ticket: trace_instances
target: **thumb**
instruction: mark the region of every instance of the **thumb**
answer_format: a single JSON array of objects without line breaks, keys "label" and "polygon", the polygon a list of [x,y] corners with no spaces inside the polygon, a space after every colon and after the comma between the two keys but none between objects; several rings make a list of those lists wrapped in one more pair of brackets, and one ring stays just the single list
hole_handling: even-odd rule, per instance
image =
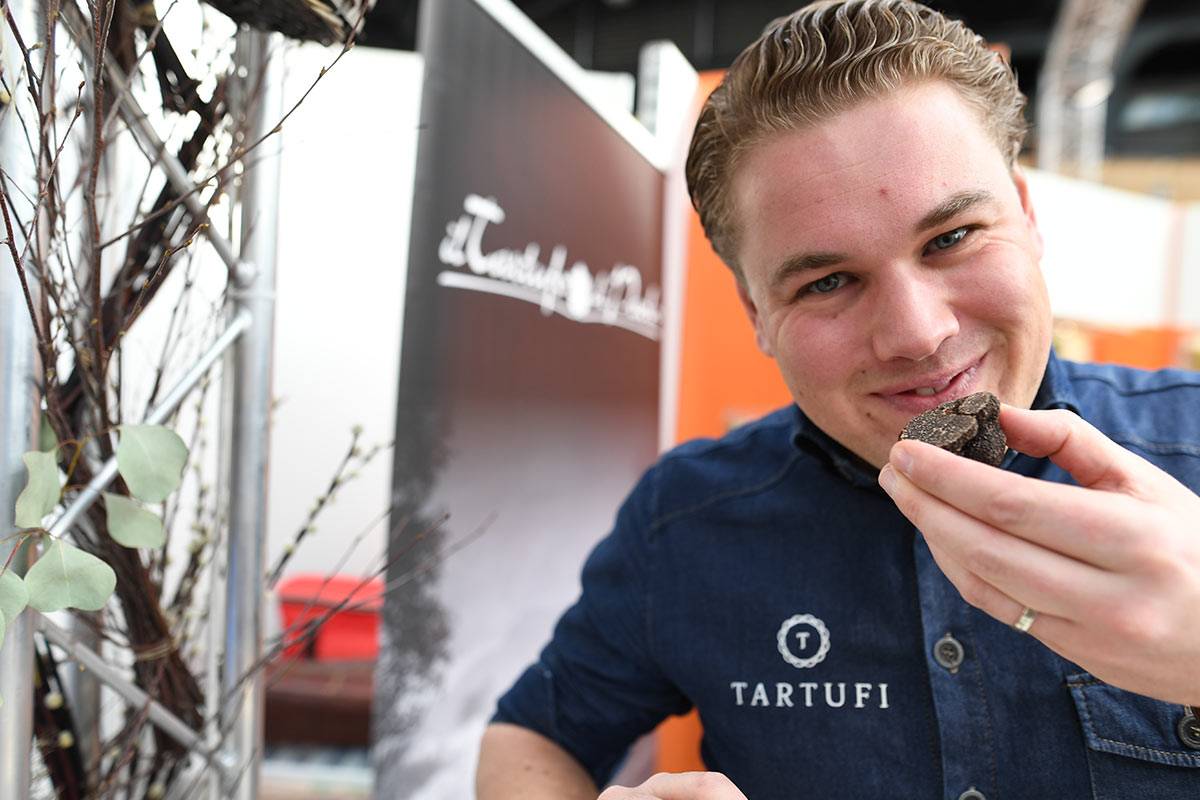
[{"label": "thumb", "polygon": [[1073,412],[1063,409],[1032,411],[1002,404],[999,419],[1011,448],[1032,457],[1048,457],[1055,464],[1069,473],[1082,487],[1115,491],[1127,487],[1142,460],[1120,446]]}]

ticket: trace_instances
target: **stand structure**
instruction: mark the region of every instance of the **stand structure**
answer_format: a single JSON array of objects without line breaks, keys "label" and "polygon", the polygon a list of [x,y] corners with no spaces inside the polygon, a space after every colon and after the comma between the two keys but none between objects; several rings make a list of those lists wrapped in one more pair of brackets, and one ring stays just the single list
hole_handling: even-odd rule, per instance
[{"label": "stand structure", "polygon": [[[214,364],[227,357],[225,376],[229,399],[221,423],[229,445],[221,490],[229,500],[227,579],[219,588],[227,614],[210,622],[210,651],[223,655],[221,668],[207,671],[208,715],[202,730],[189,726],[126,678],[122,672],[46,617],[28,608],[8,628],[0,658],[0,797],[27,797],[31,787],[33,636],[35,628],[94,678],[146,714],[152,725],[202,759],[197,772],[214,772],[216,779],[208,781],[213,798],[256,798],[262,745],[263,688],[258,673],[251,671],[262,655],[266,492],[279,170],[277,153],[258,152],[244,172],[241,197],[241,243],[238,249],[209,225],[204,238],[232,275],[227,326],[195,364],[142,421],[152,424],[165,421]],[[26,476],[21,454],[34,446],[37,416],[35,337],[23,291],[5,246],[0,262],[0,507],[0,515],[10,521]],[[254,143],[274,130],[282,117],[281,35],[244,31],[238,35],[237,50],[248,128],[245,140]],[[181,196],[194,220],[207,217],[186,170],[160,141],[131,93],[120,92],[120,115],[144,151],[157,154],[156,165]],[[115,456],[49,527],[50,534],[66,534],[117,473]],[[41,176],[12,175],[11,168],[26,161],[17,155],[30,147],[16,114],[9,113],[0,132],[0,153],[9,180],[37,181]],[[11,12],[20,30],[39,30],[38,15],[46,15],[36,0],[14,0]],[[4,53],[9,69],[21,66],[1,12]],[[90,29],[74,2],[60,10]],[[11,565],[22,573],[26,554],[18,554]],[[122,88],[122,77],[114,69],[108,73],[115,87]],[[52,59],[54,54],[43,49],[40,58]]]}]

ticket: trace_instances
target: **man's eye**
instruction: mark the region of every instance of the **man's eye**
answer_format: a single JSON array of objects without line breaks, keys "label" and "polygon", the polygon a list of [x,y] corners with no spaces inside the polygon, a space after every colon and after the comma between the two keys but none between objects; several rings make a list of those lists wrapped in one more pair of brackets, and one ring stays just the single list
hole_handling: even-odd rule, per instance
[{"label": "man's eye", "polygon": [[962,227],[943,233],[931,240],[930,247],[936,250],[945,250],[953,247],[963,240],[969,231],[969,227]]},{"label": "man's eye", "polygon": [[839,288],[846,283],[848,277],[844,274],[839,272],[835,272],[806,285],[803,290],[802,294],[822,294],[831,292]]}]

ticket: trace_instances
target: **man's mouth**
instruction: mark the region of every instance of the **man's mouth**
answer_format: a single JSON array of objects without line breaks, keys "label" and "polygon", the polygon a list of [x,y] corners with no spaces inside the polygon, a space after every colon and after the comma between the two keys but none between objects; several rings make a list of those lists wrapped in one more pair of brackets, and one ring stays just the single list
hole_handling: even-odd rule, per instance
[{"label": "man's mouth", "polygon": [[952,378],[942,385],[935,387],[921,387],[911,390],[913,394],[920,396],[927,397],[933,396],[943,391],[949,387],[954,380],[954,378]]},{"label": "man's mouth", "polygon": [[978,383],[981,366],[987,356],[981,356],[972,362],[960,367],[958,371],[949,373],[943,370],[931,371],[904,381],[881,387],[875,392],[876,396],[889,402],[898,410],[911,415],[927,410],[939,402],[968,394],[979,389]]}]

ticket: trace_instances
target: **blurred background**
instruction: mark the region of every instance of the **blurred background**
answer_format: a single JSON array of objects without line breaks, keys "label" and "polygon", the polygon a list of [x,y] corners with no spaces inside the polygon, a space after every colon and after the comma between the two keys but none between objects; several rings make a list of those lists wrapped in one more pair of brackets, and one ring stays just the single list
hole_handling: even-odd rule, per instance
[{"label": "blurred background", "polygon": [[[641,393],[658,440],[619,414],[605,430],[575,402],[515,403],[508,412],[490,396],[474,395],[489,438],[477,436],[454,455],[467,466],[447,506],[460,537],[434,557],[445,604],[418,622],[476,650],[422,687],[419,699],[454,714],[417,733],[417,746],[379,747],[380,739],[404,734],[404,696],[392,682],[420,672],[388,661],[409,630],[393,625],[396,593],[384,590],[391,547],[387,517],[395,499],[392,454],[436,462],[438,454],[408,446],[397,420],[402,338],[414,272],[436,266],[435,247],[420,251],[409,225],[435,241],[462,210],[462,193],[444,217],[419,184],[424,59],[416,50],[421,11],[450,0],[376,0],[354,49],[338,60],[339,47],[286,40],[282,93],[291,113],[277,138],[280,167],[266,530],[268,563],[288,563],[264,610],[266,633],[291,643],[266,669],[262,798],[454,798],[468,796],[476,742],[498,695],[536,654],[559,613],[578,591],[578,564],[611,522],[611,512],[657,449],[697,436],[713,436],[790,401],[773,363],[757,352],[729,272],[713,255],[694,217],[662,236],[678,242],[679,273],[645,259],[647,281],[680,293],[677,306],[662,305],[678,341],[661,343],[661,384]],[[1200,367],[1200,64],[1200,4],[1193,0],[933,0],[928,4],[970,25],[1013,64],[1029,102],[1030,133],[1023,152],[1046,245],[1043,265],[1056,314],[1056,344],[1061,356],[1147,367]],[[797,9],[800,0],[512,0],[478,0],[475,6],[519,12],[577,68],[564,94],[588,88],[589,99],[570,108],[661,133],[646,54],[657,43],[670,42],[695,72],[674,104],[687,108],[715,86],[722,72],[769,20]],[[600,270],[623,261],[584,253],[585,233],[623,247],[633,238],[606,210],[636,205],[610,199],[558,226],[575,208],[544,200],[566,181],[546,178],[545,141],[587,149],[561,127],[542,124],[547,139],[489,138],[493,119],[518,117],[505,97],[464,111],[463,173],[510,155],[506,180],[466,176],[466,191],[500,195],[512,218],[490,229],[488,248],[561,245]],[[547,340],[580,360],[571,338],[585,326],[506,299],[478,296],[454,324],[469,378],[540,362]],[[694,718],[673,719],[631,754],[628,773],[699,768]],[[228,50],[236,25],[212,9],[273,6],[212,0],[158,4],[165,29],[182,41],[209,36]],[[548,490],[535,471],[537,440],[548,419],[579,435],[545,434],[563,452],[554,477],[573,483],[568,491]],[[653,216],[689,213],[685,198],[656,186],[637,195]],[[558,504],[583,525],[513,523],[522,508],[548,510]],[[345,603],[311,641],[293,641],[284,633]],[[219,309],[226,272],[207,266],[197,274]],[[403,346],[432,361],[449,360],[435,342],[411,335]],[[453,183],[454,168],[425,165],[427,183]],[[590,151],[566,156],[615,173],[613,162]],[[162,348],[152,326],[143,348],[148,365]],[[404,758],[416,761],[408,778],[387,777]],[[206,51],[181,49],[203,75]],[[601,490],[594,474],[607,466],[617,478]],[[519,211],[507,203],[523,190],[533,198]],[[502,475],[482,474],[489,458],[500,461]],[[498,608],[504,624],[480,619]],[[526,541],[503,526],[525,527]]]},{"label": "blurred background", "polygon": [[[1068,358],[1119,362],[1148,368],[1200,365],[1200,59],[1200,4],[1186,0],[1059,2],[1051,0],[965,0],[929,4],[972,27],[1013,64],[1029,101],[1030,134],[1020,160],[1028,167],[1047,248],[1044,266],[1056,310],[1056,347]],[[307,309],[320,305],[355,305],[363,318],[385,320],[404,313],[395,307],[405,276],[386,265],[403,259],[412,170],[421,58],[415,49],[421,3],[416,0],[377,0],[353,56],[338,66],[285,134],[281,262],[331,258],[360,265],[380,262],[369,298],[354,284],[312,285],[301,268],[280,270],[279,336],[300,346],[277,351],[277,387],[283,402],[276,416],[273,458],[288,491],[316,479],[295,469],[301,453],[287,442],[304,437],[304,456],[312,459],[324,444],[309,427],[313,415],[359,407],[370,431],[379,431],[394,404],[384,372],[371,392],[347,396],[336,389],[393,360],[396,342],[377,338],[369,352],[338,349],[338,357],[318,366],[313,354],[332,334],[312,329]],[[646,46],[670,40],[700,75],[700,97],[714,86],[722,71],[768,21],[801,5],[787,0],[517,0],[513,5],[594,79],[605,101],[654,125],[645,115],[643,67]],[[677,417],[666,441],[718,434],[787,401],[787,394],[771,363],[756,352],[727,271],[712,254],[694,222],[689,230]],[[355,702],[306,707],[327,688],[279,682],[268,696],[268,740],[276,738],[265,770],[282,797],[303,789],[319,796],[358,796],[373,780],[358,748],[367,742],[365,677],[358,675]],[[404,222],[390,228],[384,254],[370,236],[324,244],[287,233],[337,223],[329,208],[311,206],[304,198],[323,195],[357,196],[353,217],[369,228],[372,186],[387,186],[385,212]],[[630,769],[697,769],[697,721],[671,719],[634,759]],[[328,143],[369,136],[391,140],[393,147],[345,150],[336,176],[287,169],[320,158]],[[351,734],[324,751],[310,749],[338,728],[299,724],[317,710],[331,721],[354,710]],[[307,44],[291,55],[295,89],[306,83],[326,52]],[[362,84],[386,75],[390,99],[385,113],[362,106]],[[324,757],[359,764],[360,772],[309,769],[299,784],[284,781],[298,763],[316,764]],[[386,475],[360,482],[358,510],[386,503]],[[317,570],[330,552],[318,542],[297,558],[297,569]],[[296,509],[282,491],[272,502],[272,529]],[[525,618],[524,627],[548,632],[553,616]],[[574,574],[547,592],[572,597]],[[432,778],[418,797],[448,797]],[[346,681],[352,667],[344,665],[323,680]],[[462,745],[448,731],[428,741]],[[465,554],[449,564],[452,573],[473,556]],[[390,796],[386,787],[375,786],[376,796]],[[345,571],[366,568],[351,561]],[[494,672],[511,669],[495,661]]]},{"label": "blurred background", "polygon": [[[1104,127],[1106,163],[1102,180],[1109,185],[1183,199],[1200,199],[1200,58],[1200,5],[1190,0],[1145,0],[1141,3],[1094,0],[1087,5],[1088,40],[1079,49],[1101,45],[1106,35],[1118,41]],[[516,0],[515,4],[585,69],[636,74],[640,50],[646,42],[662,39],[673,41],[697,71],[724,69],[768,21],[803,5],[789,0]],[[1004,45],[1031,104],[1029,116],[1032,128],[1028,157],[1036,159],[1039,80],[1064,3],[1059,0],[936,0],[926,4],[962,21],[992,43]],[[363,43],[373,47],[414,50],[419,0],[380,0],[368,16]],[[1159,170],[1152,161],[1170,158],[1173,166]],[[1131,23],[1127,30],[1120,21],[1127,17]],[[1105,14],[1119,21],[1105,24]]]}]

